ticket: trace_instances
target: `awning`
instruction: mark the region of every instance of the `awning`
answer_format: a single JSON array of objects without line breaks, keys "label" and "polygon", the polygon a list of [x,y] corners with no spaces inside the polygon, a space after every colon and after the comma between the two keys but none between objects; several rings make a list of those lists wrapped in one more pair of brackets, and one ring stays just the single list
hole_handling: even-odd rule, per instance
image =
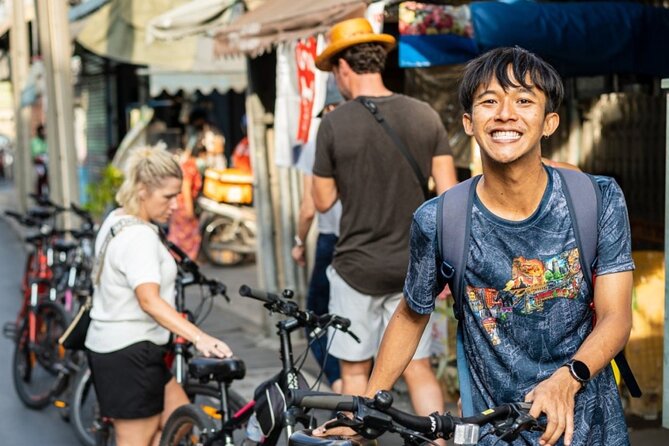
[{"label": "awning", "polygon": [[267,51],[280,42],[291,41],[315,35],[326,31],[335,23],[348,18],[363,16],[367,5],[372,0],[270,0],[236,20],[231,24],[217,31],[215,51],[217,55],[222,56],[233,54],[247,54],[251,56],[256,56]]},{"label": "awning", "polygon": [[187,0],[155,0],[149,1],[111,0],[85,19],[85,25],[77,37],[77,41],[88,50],[107,58],[136,65],[148,65],[180,70],[193,70],[202,40],[197,37],[188,37],[174,41],[154,41],[148,44],[146,30],[147,23],[153,18],[177,6],[185,4]]},{"label": "awning", "polygon": [[524,1],[509,3],[485,1],[459,7],[408,2],[400,5],[400,38],[399,47],[400,67],[416,67],[462,63],[477,55],[496,47],[518,45],[536,53],[552,63],[564,76],[583,76],[622,73],[630,73],[663,76],[669,75],[669,54],[665,47],[665,37],[669,35],[669,9],[653,7],[631,2],[589,2],[539,3]]},{"label": "awning", "polygon": [[194,0],[163,13],[147,22],[147,37],[150,41],[155,40],[173,40],[200,34],[204,34],[213,29],[226,25],[244,13],[244,3],[239,0]]},{"label": "awning", "polygon": [[232,58],[225,61],[225,68],[215,72],[207,71],[177,71],[156,67],[140,70],[137,74],[149,76],[150,95],[154,97],[166,92],[173,95],[180,91],[191,93],[198,91],[204,95],[216,91],[222,94],[230,90],[241,93],[245,90],[247,85],[246,62],[244,58]]}]

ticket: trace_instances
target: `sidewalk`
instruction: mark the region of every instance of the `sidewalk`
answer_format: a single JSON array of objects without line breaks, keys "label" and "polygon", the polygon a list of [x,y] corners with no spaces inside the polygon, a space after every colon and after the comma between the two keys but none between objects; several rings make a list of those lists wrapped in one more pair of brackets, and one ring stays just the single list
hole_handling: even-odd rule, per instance
[{"label": "sidewalk", "polygon": [[[229,303],[221,299],[217,299],[207,319],[202,326],[205,331],[224,340],[232,349],[235,355],[243,359],[247,369],[246,378],[234,384],[234,389],[249,400],[253,397],[253,391],[257,385],[276,374],[280,370],[279,347],[278,336],[274,335],[274,330],[269,334],[263,332],[262,321],[270,316],[259,302],[241,297],[237,291],[242,283],[257,288],[255,265],[247,265],[242,267],[222,268],[207,266],[203,268],[205,274],[223,281],[228,287]],[[660,421],[643,421],[629,419],[631,444],[635,446],[669,445],[669,430],[660,427]],[[9,209],[17,209],[15,189],[11,183],[0,182],[0,212]],[[302,370],[308,382],[313,383],[319,369],[310,353]],[[406,410],[410,410],[408,395],[400,383],[394,395],[397,407]],[[306,348],[306,342],[295,334],[293,342],[294,355],[297,359]],[[274,315],[270,318],[277,323],[280,319],[279,315]],[[12,222],[12,226],[19,232],[23,229]],[[323,383],[319,390],[330,390]],[[394,439],[386,443],[395,443]],[[448,409],[454,411],[454,406]]]}]

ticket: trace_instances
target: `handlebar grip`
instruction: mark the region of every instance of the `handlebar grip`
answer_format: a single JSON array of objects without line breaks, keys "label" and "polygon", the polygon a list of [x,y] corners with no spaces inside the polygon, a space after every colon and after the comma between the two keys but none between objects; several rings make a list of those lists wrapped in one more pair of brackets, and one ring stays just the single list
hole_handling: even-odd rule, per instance
[{"label": "handlebar grip", "polygon": [[18,220],[22,220],[23,219],[23,215],[22,215],[17,212],[9,210],[4,211],[5,215],[6,215]]},{"label": "handlebar grip", "polygon": [[320,392],[307,390],[289,390],[287,396],[287,404],[293,406],[311,408],[342,411],[354,411],[357,405],[354,397],[349,395],[342,395],[324,392]]},{"label": "handlebar grip", "polygon": [[244,297],[248,297],[268,303],[272,303],[282,300],[275,294],[271,293],[257,290],[253,289],[246,285],[242,285],[239,290],[239,294]]},{"label": "handlebar grip", "polygon": [[80,217],[88,223],[93,223],[93,220],[91,214],[85,209],[73,202],[71,202],[70,205],[70,209]]},{"label": "handlebar grip", "polygon": [[429,432],[432,427],[432,420],[426,416],[420,416],[407,413],[401,411],[390,406],[385,412],[393,418],[393,420],[405,427],[420,432]]}]

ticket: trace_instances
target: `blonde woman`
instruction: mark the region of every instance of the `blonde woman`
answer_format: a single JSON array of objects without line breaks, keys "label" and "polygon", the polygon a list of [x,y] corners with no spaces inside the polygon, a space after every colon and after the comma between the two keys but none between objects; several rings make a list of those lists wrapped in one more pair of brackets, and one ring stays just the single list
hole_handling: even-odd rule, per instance
[{"label": "blonde woman", "polygon": [[186,395],[164,363],[163,358],[171,332],[189,339],[204,356],[228,357],[232,355],[230,348],[223,342],[205,333],[174,310],[174,292],[177,267],[173,258],[161,241],[155,223],[166,224],[177,205],[177,197],[182,188],[182,171],[171,155],[162,148],[140,148],[129,157],[123,183],[116,197],[121,207],[111,212],[102,225],[96,240],[97,267],[94,276],[96,283],[91,314],[92,321],[87,334],[86,345],[102,415],[113,420],[117,446],[148,445],[158,441],[160,429],[171,412],[177,407],[188,402]]}]

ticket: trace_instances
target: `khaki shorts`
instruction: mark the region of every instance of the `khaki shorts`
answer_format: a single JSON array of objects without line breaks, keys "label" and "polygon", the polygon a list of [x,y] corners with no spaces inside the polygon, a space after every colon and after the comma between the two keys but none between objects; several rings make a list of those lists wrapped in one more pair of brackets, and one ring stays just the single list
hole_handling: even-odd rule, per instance
[{"label": "khaki shorts", "polygon": [[[351,323],[350,330],[359,337],[361,342],[357,343],[354,339],[347,334],[330,329],[329,334],[330,354],[337,358],[352,362],[364,361],[376,357],[384,331],[403,296],[402,292],[376,296],[372,296],[361,293],[350,286],[339,276],[333,267],[329,266],[327,270],[327,275],[330,282],[330,295],[329,312],[350,319]],[[414,355],[413,359],[420,359],[430,356],[431,334],[432,320],[429,321]]]}]

